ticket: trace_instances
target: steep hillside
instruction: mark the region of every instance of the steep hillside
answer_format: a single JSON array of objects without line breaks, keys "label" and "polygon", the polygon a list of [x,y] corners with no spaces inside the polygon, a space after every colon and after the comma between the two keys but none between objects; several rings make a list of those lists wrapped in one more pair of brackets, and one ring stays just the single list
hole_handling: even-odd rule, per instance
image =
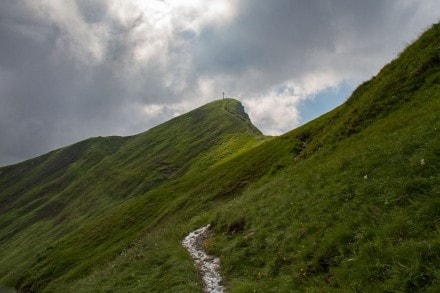
[{"label": "steep hillside", "polygon": [[[23,291],[78,292],[201,292],[202,283],[190,257],[179,243],[188,232],[210,223],[215,235],[203,244],[206,249],[220,258],[226,287],[232,292],[285,292],[296,291],[325,292],[440,292],[440,55],[440,24],[436,24],[369,81],[361,85],[345,104],[309,123],[284,135],[266,141],[251,124],[236,101],[217,101],[138,136],[130,138],[107,138],[100,155],[93,156],[93,149],[77,145],[69,160],[69,147],[28,162],[2,169],[1,198],[5,213],[1,217],[0,282]],[[50,190],[54,199],[65,198],[74,213],[62,207],[57,213],[57,202],[48,208],[47,217],[32,218],[41,209],[33,197],[46,195]],[[97,197],[88,203],[80,187]],[[150,167],[143,175],[138,173],[142,165]],[[180,139],[164,139],[174,133]],[[147,139],[151,135],[157,143]]]},{"label": "steep hillside", "polygon": [[[220,256],[228,285],[233,292],[287,292],[293,290],[317,292],[355,292],[359,291],[378,292],[440,292],[440,69],[440,25],[436,24],[375,77],[360,86],[346,103],[329,113],[302,127],[258,147],[249,153],[264,152],[277,157],[277,167],[272,167],[273,172],[252,185],[238,197],[223,206],[210,218],[217,235],[206,244],[212,253]],[[254,157],[250,156],[241,160],[249,162]],[[290,144],[292,154],[286,152]]]},{"label": "steep hillside", "polygon": [[[264,137],[251,123],[241,104],[235,100],[225,99],[207,105],[171,120],[144,133],[130,137],[121,137],[93,138],[16,165],[0,168],[0,272],[0,280],[9,286],[13,285],[32,263],[39,259],[39,254],[51,248],[56,241],[70,234],[119,204],[160,186],[165,182],[170,183],[187,174],[196,173],[209,169],[218,162],[225,161],[234,156],[263,141]],[[123,241],[128,242],[136,235],[135,231]],[[117,248],[111,247],[105,250],[111,252]],[[92,247],[99,243],[91,242]],[[95,253],[91,249],[90,256]]]}]

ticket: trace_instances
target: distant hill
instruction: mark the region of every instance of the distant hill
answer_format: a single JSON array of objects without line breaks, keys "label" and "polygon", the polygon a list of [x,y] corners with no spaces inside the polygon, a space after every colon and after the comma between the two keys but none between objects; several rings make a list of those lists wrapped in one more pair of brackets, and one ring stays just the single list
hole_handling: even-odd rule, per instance
[{"label": "distant hill", "polygon": [[230,99],[215,101],[136,136],[93,138],[18,164],[0,168],[0,284],[24,292],[202,292],[202,283],[190,257],[179,243],[188,232],[210,223],[215,235],[204,243],[206,250],[220,258],[226,288],[232,292],[288,292],[293,290],[316,292],[440,292],[440,24],[435,24],[376,76],[359,86],[343,105],[305,125],[278,137],[266,138],[251,122],[238,101]]}]

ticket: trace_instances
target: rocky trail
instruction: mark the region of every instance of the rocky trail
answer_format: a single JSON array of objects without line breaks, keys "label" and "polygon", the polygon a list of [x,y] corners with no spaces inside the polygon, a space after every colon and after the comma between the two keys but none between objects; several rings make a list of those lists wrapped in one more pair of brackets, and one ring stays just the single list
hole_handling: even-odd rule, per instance
[{"label": "rocky trail", "polygon": [[216,257],[208,255],[203,248],[203,243],[209,236],[209,224],[190,233],[183,239],[182,244],[187,250],[190,254],[194,261],[197,267],[200,271],[205,285],[204,288],[204,292],[209,293],[222,293],[226,292],[224,287],[220,283],[222,278],[219,272],[220,264],[220,259]]}]

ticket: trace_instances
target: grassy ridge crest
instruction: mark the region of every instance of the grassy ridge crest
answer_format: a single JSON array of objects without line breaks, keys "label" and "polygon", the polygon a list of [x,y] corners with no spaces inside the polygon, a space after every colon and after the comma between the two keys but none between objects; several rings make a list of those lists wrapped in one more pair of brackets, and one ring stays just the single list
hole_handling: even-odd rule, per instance
[{"label": "grassy ridge crest", "polygon": [[[128,229],[130,223],[146,218],[146,226],[164,211],[160,208],[140,212],[139,218],[133,217],[136,212],[128,213],[130,205],[155,207],[154,200],[145,200],[144,195],[166,183],[174,182],[184,176],[210,168],[220,161],[226,161],[237,153],[243,152],[265,140],[264,136],[253,126],[237,100],[226,99],[208,104],[138,135],[127,137],[102,137],[89,139],[19,164],[0,168],[0,208],[1,212],[0,243],[2,248],[0,266],[1,282],[9,286],[24,283],[21,287],[27,290],[41,290],[52,280],[76,270],[80,272],[111,257],[125,245],[135,238],[140,228]],[[116,234],[120,235],[106,244],[102,244]]]}]

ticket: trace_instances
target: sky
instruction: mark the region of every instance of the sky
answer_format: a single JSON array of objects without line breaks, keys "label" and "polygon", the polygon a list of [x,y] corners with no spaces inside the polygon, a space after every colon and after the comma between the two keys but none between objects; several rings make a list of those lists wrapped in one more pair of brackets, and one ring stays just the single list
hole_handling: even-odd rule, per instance
[{"label": "sky", "polygon": [[440,2],[436,0],[373,0],[369,1],[337,0],[112,0],[0,0],[0,166],[12,164],[93,136],[130,135],[141,132],[222,96],[240,99],[254,124],[266,134],[277,135],[293,129],[344,102],[357,85],[373,76],[432,24],[440,20]]}]

